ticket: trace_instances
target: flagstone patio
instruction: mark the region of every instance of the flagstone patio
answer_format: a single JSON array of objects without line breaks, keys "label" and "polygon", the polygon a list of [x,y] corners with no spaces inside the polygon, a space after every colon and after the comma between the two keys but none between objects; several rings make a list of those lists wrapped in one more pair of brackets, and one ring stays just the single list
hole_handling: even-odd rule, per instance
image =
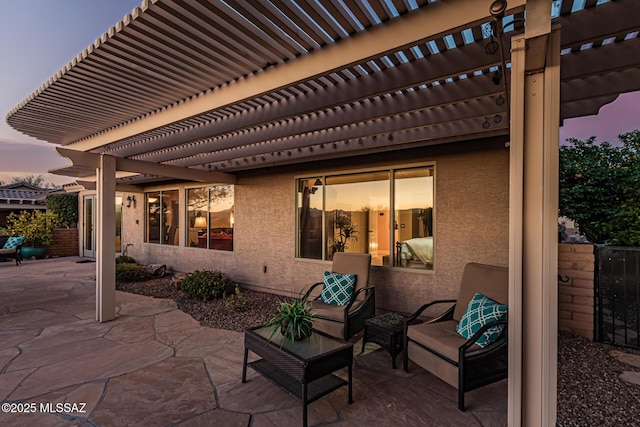
[{"label": "flagstone patio", "polygon": [[[297,426],[301,424],[302,410],[298,402],[250,369],[247,383],[241,384],[243,345],[243,333],[204,327],[178,309],[173,301],[117,292],[118,319],[102,324],[95,322],[95,263],[77,263],[74,257],[50,260],[26,261],[18,268],[11,262],[0,263],[0,398],[3,410],[0,414],[0,425],[7,426],[109,426],[132,425],[157,426]],[[343,388],[309,405],[309,425],[364,426],[379,425],[428,426],[506,426],[507,412],[507,382],[503,381],[466,394],[467,412],[457,411],[456,390],[413,364],[407,374],[401,369],[391,370],[390,356],[372,344],[362,356],[358,344],[354,362],[353,404],[347,404],[347,390]],[[6,413],[10,409],[36,410],[31,413]]]}]

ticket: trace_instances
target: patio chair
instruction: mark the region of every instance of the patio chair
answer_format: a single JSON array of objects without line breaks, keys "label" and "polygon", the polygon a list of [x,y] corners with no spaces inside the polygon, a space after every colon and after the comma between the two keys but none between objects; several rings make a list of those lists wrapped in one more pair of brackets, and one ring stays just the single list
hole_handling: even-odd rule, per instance
[{"label": "patio chair", "polygon": [[[508,268],[474,263],[469,263],[465,267],[457,300],[440,300],[423,305],[413,315],[406,319],[403,326],[404,350],[404,368],[407,372],[409,359],[454,387],[458,389],[458,408],[464,412],[464,393],[507,377],[507,320],[506,305],[508,301]],[[499,319],[480,326],[483,322],[478,322],[478,330],[468,339],[463,338],[455,329],[465,315],[465,323],[471,317],[473,310],[466,316],[467,308],[471,300],[478,301],[476,293],[485,296],[501,305],[503,314],[495,317]],[[424,323],[416,324],[408,324],[419,317],[427,307],[444,303],[454,303],[444,313]],[[503,325],[502,332],[496,331],[492,338],[498,337],[493,343],[486,342],[485,332],[497,325]]]},{"label": "patio chair", "polygon": [[[371,261],[371,254],[355,254],[338,252],[333,255],[333,261],[330,273],[336,273],[344,275],[355,274],[355,285],[344,306],[325,302],[322,298],[322,294],[309,302],[313,311],[317,316],[314,321],[314,329],[327,334],[341,339],[348,340],[364,328],[366,319],[375,316],[375,288],[368,286],[369,273]],[[317,287],[324,286],[326,280],[312,285],[306,293],[304,298],[308,298]]]},{"label": "patio chair", "polygon": [[15,259],[16,266],[20,265],[22,260],[21,249],[24,237],[20,236],[14,237],[0,236],[0,258],[10,259],[11,258]]}]

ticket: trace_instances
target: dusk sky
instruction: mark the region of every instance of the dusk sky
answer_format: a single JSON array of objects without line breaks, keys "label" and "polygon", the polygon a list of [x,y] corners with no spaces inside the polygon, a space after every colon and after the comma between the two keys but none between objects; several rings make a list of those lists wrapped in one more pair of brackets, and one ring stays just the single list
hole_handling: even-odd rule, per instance
[{"label": "dusk sky", "polygon": [[[14,176],[43,175],[45,181],[60,184],[72,182],[72,178],[48,174],[47,170],[67,165],[68,161],[54,153],[55,145],[31,138],[12,129],[5,121],[6,114],[86,48],[135,7],[140,6],[140,0],[0,0],[0,111],[3,119],[0,125],[0,181],[9,182]],[[598,141],[616,142],[619,134],[640,128],[637,110],[638,93],[622,95],[615,102],[602,108],[598,116],[567,120],[560,132],[560,142],[572,137],[580,139],[596,136]]]}]

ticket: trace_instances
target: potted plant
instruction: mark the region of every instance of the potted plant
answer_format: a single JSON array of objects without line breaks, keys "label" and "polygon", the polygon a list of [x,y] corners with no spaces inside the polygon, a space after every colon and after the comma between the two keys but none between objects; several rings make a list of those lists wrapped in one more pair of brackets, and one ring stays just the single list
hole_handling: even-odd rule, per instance
[{"label": "potted plant", "polygon": [[12,212],[7,218],[7,227],[2,231],[13,236],[24,236],[25,240],[22,246],[22,256],[26,259],[33,257],[40,259],[45,257],[46,247],[53,243],[53,230],[58,226],[59,222],[58,216],[52,213],[36,210],[31,213],[27,211],[23,211],[18,214]]},{"label": "potted plant", "polygon": [[285,338],[289,339],[292,346],[295,341],[309,338],[313,331],[313,322],[316,314],[312,312],[308,304],[306,297],[293,297],[290,301],[281,301],[275,316],[265,325],[273,327],[269,340],[271,340],[279,330],[283,337],[283,344]]}]

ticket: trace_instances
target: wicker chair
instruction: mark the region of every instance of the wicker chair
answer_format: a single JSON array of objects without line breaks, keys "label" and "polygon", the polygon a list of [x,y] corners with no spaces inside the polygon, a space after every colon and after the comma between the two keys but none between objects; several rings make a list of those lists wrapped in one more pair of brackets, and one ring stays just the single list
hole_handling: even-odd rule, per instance
[{"label": "wicker chair", "polygon": [[364,328],[365,320],[375,315],[375,288],[368,286],[369,273],[371,261],[371,254],[358,254],[338,252],[334,254],[331,272],[346,274],[356,274],[356,282],[348,305],[341,306],[324,303],[318,299],[319,295],[312,299],[311,295],[317,287],[322,287],[323,282],[313,284],[306,293],[304,297],[309,298],[311,308],[316,315],[313,328],[332,336],[347,340]]},{"label": "wicker chair", "polygon": [[[508,346],[507,341],[507,320],[488,323],[467,341],[456,332],[456,326],[465,312],[469,302],[477,291],[501,304],[508,304],[508,268],[473,263],[469,263],[465,267],[457,300],[439,300],[424,305],[405,321],[403,326],[404,348],[404,368],[407,372],[409,359],[458,389],[458,408],[464,412],[464,393],[507,377]],[[455,303],[441,315],[425,323],[410,325],[427,307],[444,303]],[[505,328],[498,340],[482,349],[475,343],[487,329],[498,324],[504,324]]]}]

